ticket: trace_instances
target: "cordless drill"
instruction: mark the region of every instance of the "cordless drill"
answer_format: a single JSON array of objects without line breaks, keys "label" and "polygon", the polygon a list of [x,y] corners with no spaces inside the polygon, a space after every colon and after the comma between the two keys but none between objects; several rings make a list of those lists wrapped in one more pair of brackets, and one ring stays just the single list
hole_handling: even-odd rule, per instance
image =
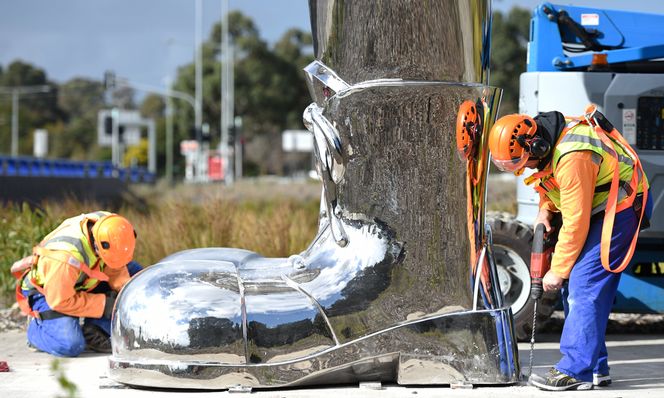
[{"label": "cordless drill", "polygon": [[544,276],[550,269],[552,254],[556,243],[551,238],[552,233],[546,234],[546,230],[544,224],[538,224],[535,228],[530,265],[531,289],[531,299],[538,300],[543,296],[543,289],[542,280]]},{"label": "cordless drill", "polygon": [[542,279],[550,268],[552,255],[557,241],[558,235],[562,222],[560,215],[556,214],[550,222],[551,226],[551,230],[547,233],[544,224],[538,224],[535,228],[530,265],[531,287],[531,299],[538,300],[542,297],[543,293]]}]

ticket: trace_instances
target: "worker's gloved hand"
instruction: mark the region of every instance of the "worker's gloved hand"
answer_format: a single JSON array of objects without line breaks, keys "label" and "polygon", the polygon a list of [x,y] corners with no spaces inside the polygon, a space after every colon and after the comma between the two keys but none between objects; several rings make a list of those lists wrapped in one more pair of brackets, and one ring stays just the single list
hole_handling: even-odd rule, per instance
[{"label": "worker's gloved hand", "polygon": [[101,316],[104,318],[111,318],[114,305],[117,296],[117,292],[113,291],[108,291],[110,292],[105,293],[106,298],[103,315]]}]

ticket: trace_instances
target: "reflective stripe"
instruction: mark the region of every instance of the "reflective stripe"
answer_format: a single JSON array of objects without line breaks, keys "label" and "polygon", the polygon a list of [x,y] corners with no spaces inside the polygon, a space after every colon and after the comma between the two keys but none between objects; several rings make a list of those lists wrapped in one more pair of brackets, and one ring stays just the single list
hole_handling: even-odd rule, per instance
[{"label": "reflective stripe", "polygon": [[573,133],[567,133],[563,138],[560,143],[583,143],[591,145],[596,147],[600,147],[611,155],[618,157],[618,161],[625,164],[629,166],[633,166],[634,162],[631,158],[622,154],[616,154],[613,148],[611,148],[604,144],[601,140],[590,137],[591,136],[580,135]]},{"label": "reflective stripe", "polygon": [[597,166],[601,165],[603,159],[602,156],[595,152],[591,152],[591,159]]},{"label": "reflective stripe", "polygon": [[[70,244],[75,247],[78,252],[80,253],[83,258],[83,262],[86,264],[90,264],[90,259],[86,252],[80,239],[68,236],[56,236],[43,244],[44,247],[51,243],[64,242]],[[70,264],[73,265],[75,264]]]},{"label": "reflective stripe", "polygon": [[609,147],[604,144],[601,140],[593,138],[589,136],[576,134],[570,132],[562,138],[561,143],[583,143],[591,145],[595,147],[600,148],[615,157],[616,155],[614,149]]}]

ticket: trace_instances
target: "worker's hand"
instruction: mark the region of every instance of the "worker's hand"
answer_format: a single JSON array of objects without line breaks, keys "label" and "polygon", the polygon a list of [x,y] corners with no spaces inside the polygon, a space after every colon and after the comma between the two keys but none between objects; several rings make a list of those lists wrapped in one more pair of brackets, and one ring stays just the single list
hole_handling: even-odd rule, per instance
[{"label": "worker's hand", "polygon": [[539,212],[535,221],[534,226],[535,227],[540,224],[542,224],[545,226],[546,232],[550,232],[552,227],[551,226],[551,220],[553,219],[554,213],[546,209],[542,208],[540,208]]},{"label": "worker's hand", "polygon": [[111,318],[114,305],[117,296],[117,292],[113,291],[110,291],[105,293],[106,299],[105,303],[104,310],[102,317],[110,319]]},{"label": "worker's hand", "polygon": [[560,277],[551,271],[549,270],[545,275],[542,281],[543,288],[544,292],[555,292],[559,290],[563,285],[564,279]]}]

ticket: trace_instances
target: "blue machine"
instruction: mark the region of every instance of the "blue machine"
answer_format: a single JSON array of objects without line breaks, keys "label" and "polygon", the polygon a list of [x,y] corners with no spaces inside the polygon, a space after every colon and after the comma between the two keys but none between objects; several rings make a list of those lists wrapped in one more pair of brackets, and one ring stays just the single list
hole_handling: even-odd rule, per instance
[{"label": "blue machine", "polygon": [[593,54],[606,53],[608,63],[612,65],[646,61],[664,57],[664,40],[661,27],[664,26],[664,15],[555,5],[544,3],[534,10],[530,30],[531,34],[528,50],[527,72],[534,72],[584,70],[591,65]]},{"label": "blue machine", "polygon": [[[616,127],[638,153],[650,182],[654,208],[651,227],[641,232],[638,246],[630,267],[623,273],[613,312],[664,313],[664,33],[664,15],[587,8],[544,3],[533,10],[528,47],[527,71],[520,76],[520,90],[519,103],[520,112],[534,116],[541,112],[557,110],[567,115],[581,115],[589,103],[596,103],[599,109]],[[518,213],[516,219],[497,218],[493,221],[496,256],[505,278],[505,296],[512,305],[518,336],[523,339],[529,333],[532,320],[532,301],[529,297],[530,281],[528,276],[529,250],[524,250],[525,230],[532,236],[532,224],[538,212],[538,196],[521,182],[528,173],[517,182]],[[547,317],[555,307],[555,300],[540,306],[540,315]]]}]

